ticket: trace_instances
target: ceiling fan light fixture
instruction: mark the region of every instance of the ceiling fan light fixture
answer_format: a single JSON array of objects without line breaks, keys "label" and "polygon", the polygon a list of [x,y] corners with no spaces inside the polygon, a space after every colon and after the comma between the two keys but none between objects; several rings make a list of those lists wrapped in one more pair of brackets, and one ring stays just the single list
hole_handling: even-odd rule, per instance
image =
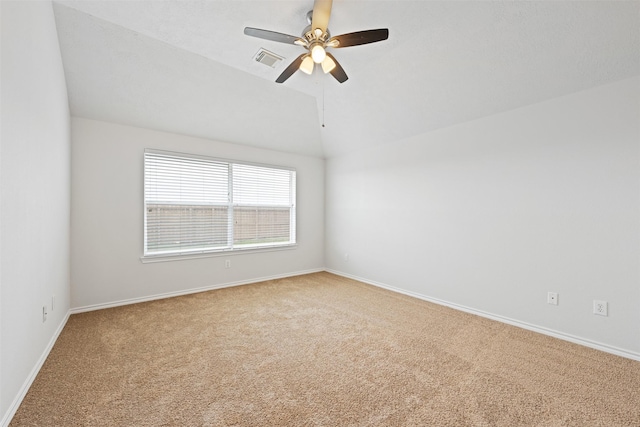
[{"label": "ceiling fan light fixture", "polygon": [[309,75],[311,75],[313,71],[314,67],[314,62],[311,56],[307,55],[303,60],[299,68],[301,71]]},{"label": "ceiling fan light fixture", "polygon": [[300,70],[307,74],[312,74],[318,63],[325,73],[330,73],[340,84],[348,80],[348,76],[338,61],[325,49],[332,48],[340,48],[363,45],[387,40],[389,36],[389,30],[384,28],[360,31],[338,35],[332,37],[328,26],[333,0],[314,0],[313,9],[307,13],[307,26],[303,29],[301,38],[294,36],[273,31],[250,27],[245,27],[244,34],[250,36],[272,41],[304,47],[305,51],[293,60],[276,79],[276,83],[283,83],[296,72]]},{"label": "ceiling fan light fixture", "polygon": [[330,72],[336,67],[336,63],[335,62],[330,56],[326,56],[321,65],[322,69],[325,74]]},{"label": "ceiling fan light fixture", "polygon": [[320,64],[325,60],[326,56],[326,52],[324,48],[321,44],[315,44],[311,49],[311,56],[313,60],[313,62]]}]

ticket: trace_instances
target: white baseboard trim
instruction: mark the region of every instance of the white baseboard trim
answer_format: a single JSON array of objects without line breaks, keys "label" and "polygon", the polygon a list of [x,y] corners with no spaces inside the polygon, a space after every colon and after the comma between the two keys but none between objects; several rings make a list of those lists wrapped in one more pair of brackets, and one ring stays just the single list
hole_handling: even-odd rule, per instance
[{"label": "white baseboard trim", "polygon": [[569,334],[502,316],[486,312],[424,295],[360,277],[339,271],[330,269],[326,269],[327,272],[355,280],[394,292],[417,298],[426,301],[500,322],[574,343],[615,355],[638,361],[640,361],[640,353],[634,352]]},{"label": "white baseboard trim", "polygon": [[203,292],[218,289],[251,284],[265,281],[278,279],[325,271],[324,267],[323,268],[315,269],[288,273],[277,275],[254,278],[245,280],[201,287],[178,291],[170,292],[148,296],[97,304],[73,308],[71,310],[71,314],[75,314],[127,305],[174,297]]},{"label": "white baseboard trim", "polygon": [[33,382],[38,374],[60,334],[64,328],[70,316],[71,312],[69,309],[57,328],[43,352],[23,384],[21,388],[1,420],[0,425],[2,427],[7,427],[11,421],[27,393]]},{"label": "white baseboard trim", "polygon": [[69,309],[14,400],[0,422],[0,427],[7,427],[23,400],[67,322],[71,314],[79,313],[144,302],[224,288],[243,285],[325,271],[340,276],[355,280],[394,292],[402,294],[444,306],[539,333],[633,360],[640,361],[640,353],[630,351],[546,328],[509,318],[419,294],[339,271],[330,269],[320,268],[271,276],[261,277],[215,285],[130,299]]}]

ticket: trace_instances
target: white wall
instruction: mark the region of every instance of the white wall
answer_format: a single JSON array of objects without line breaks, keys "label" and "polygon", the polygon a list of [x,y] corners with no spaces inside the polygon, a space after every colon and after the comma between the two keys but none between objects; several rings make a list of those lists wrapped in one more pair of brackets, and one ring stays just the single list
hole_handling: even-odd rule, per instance
[{"label": "white wall", "polygon": [[[72,307],[79,309],[198,289],[292,274],[324,268],[324,159],[315,158],[184,136],[74,117],[71,122],[72,146],[72,265],[71,269]],[[143,154],[145,148],[151,148],[292,167],[297,168],[297,227],[298,247],[291,250],[238,254],[205,258],[155,263],[142,263],[140,259],[143,251]],[[225,259],[231,259],[232,268],[224,269]]]},{"label": "white wall", "polygon": [[[9,420],[66,319],[69,308],[70,150],[69,113],[65,82],[51,2],[34,1],[1,1],[0,5],[1,15],[1,86],[0,207],[1,228],[0,273],[1,295],[0,410],[1,426]],[[42,323],[42,305],[48,306],[48,320]],[[51,310],[51,299],[54,294],[56,298],[55,310]]]},{"label": "white wall", "polygon": [[[640,357],[640,77],[604,86],[326,161],[326,264],[329,269],[400,290],[502,318],[526,326],[554,331],[568,339],[577,339],[633,357]],[[592,299],[609,301],[609,317],[592,315]],[[547,291],[559,292],[559,306],[546,304]]]}]

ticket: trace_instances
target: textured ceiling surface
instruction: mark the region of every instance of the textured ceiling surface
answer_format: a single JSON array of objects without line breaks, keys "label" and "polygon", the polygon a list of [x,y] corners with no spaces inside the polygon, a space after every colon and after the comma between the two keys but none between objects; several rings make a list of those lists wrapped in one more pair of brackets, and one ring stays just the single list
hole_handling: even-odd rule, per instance
[{"label": "textured ceiling surface", "polygon": [[[318,70],[311,76],[298,72],[282,85],[273,82],[285,67],[303,51],[301,47],[244,36],[243,27],[250,26],[298,36],[306,25],[305,13],[313,7],[313,0],[281,1],[190,1],[54,0],[54,10],[73,115],[307,155],[331,157],[365,147],[385,143],[582,90],[640,74],[640,1],[334,1],[329,28],[333,35],[374,28],[390,28],[389,40],[369,45],[331,50],[350,77],[343,85]],[[252,60],[261,47],[286,58],[273,68]]]}]

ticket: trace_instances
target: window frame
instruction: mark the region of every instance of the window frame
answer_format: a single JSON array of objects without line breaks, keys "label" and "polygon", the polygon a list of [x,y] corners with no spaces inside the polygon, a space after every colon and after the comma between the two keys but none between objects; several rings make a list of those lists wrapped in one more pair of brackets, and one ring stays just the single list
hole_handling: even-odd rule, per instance
[{"label": "window frame", "polygon": [[[140,259],[143,263],[147,263],[232,255],[240,253],[247,253],[268,252],[294,249],[298,246],[297,237],[297,170],[292,167],[229,159],[215,157],[204,155],[179,152],[146,148],[143,153],[142,163],[143,167],[142,177],[143,195],[142,199],[143,221],[143,230],[142,255]],[[229,245],[222,248],[210,248],[188,249],[155,253],[147,251],[148,238],[147,233],[147,179],[146,175],[147,165],[146,154],[155,154],[178,158],[195,159],[227,164],[227,172],[228,200],[227,231]],[[290,222],[290,241],[285,243],[269,244],[260,243],[253,245],[234,246],[234,208],[237,207],[234,202],[233,191],[233,164],[237,165],[250,166],[293,172],[293,178],[289,184],[289,196],[293,199],[289,208]]]}]

